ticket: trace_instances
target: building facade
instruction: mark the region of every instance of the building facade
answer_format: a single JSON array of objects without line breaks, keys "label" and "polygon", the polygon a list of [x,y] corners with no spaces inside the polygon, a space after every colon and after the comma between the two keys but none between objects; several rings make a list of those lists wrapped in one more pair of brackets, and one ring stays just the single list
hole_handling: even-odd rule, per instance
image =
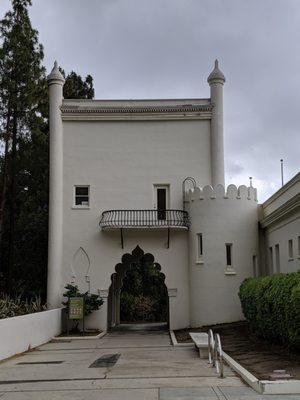
[{"label": "building facade", "polygon": [[260,238],[262,250],[262,266],[264,267],[263,274],[285,273],[300,270],[300,173],[298,173],[288,182],[260,206]]},{"label": "building facade", "polygon": [[[230,185],[225,188],[223,136],[223,89],[225,78],[216,61],[215,66],[208,78],[211,98],[197,99],[153,100],[63,100],[63,78],[56,63],[48,78],[50,102],[50,182],[49,225],[48,300],[49,307],[60,306],[65,285],[73,282],[82,290],[97,293],[104,299],[104,305],[88,319],[89,326],[106,330],[120,322],[120,293],[123,279],[129,264],[144,256],[157,265],[164,276],[169,300],[169,327],[173,329],[239,320],[243,318],[238,297],[239,284],[247,277],[265,270],[261,237],[271,237],[266,224],[267,215],[273,206],[265,203],[260,208],[257,203],[256,190],[252,187]],[[294,229],[299,231],[299,209]],[[259,217],[262,227],[259,231]]]}]

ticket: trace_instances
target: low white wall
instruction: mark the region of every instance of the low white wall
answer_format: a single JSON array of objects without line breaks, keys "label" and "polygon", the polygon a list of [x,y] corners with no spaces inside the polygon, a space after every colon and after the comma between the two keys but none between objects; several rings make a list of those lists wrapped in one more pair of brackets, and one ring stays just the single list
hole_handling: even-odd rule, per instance
[{"label": "low white wall", "polygon": [[61,316],[62,308],[51,310],[4,319],[0,319],[0,360],[4,359],[23,352],[47,342],[53,337],[61,333]]}]

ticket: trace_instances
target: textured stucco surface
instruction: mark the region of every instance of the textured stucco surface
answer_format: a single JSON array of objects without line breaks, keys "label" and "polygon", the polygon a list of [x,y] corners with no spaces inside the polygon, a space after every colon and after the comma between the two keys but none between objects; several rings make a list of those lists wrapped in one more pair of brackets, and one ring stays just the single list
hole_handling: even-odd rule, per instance
[{"label": "textured stucco surface", "polygon": [[52,337],[61,334],[61,309],[55,309],[46,311],[9,318],[0,319],[0,360],[13,356],[38,346],[49,341]]},{"label": "textured stucco surface", "polygon": [[[199,189],[189,195],[190,202],[188,208],[192,222],[189,233],[190,263],[190,294],[191,326],[196,327],[211,324],[236,321],[243,319],[238,294],[240,284],[246,277],[253,276],[253,256],[258,254],[258,224],[257,203],[251,187],[251,199],[247,188],[242,186],[240,194],[235,186],[231,186],[231,193],[224,194],[224,189],[220,185],[215,192],[207,186],[201,193]],[[197,262],[197,246],[196,233],[203,233],[203,254],[202,263]],[[232,267],[228,270],[226,260],[226,243],[232,244]]]},{"label": "textured stucco surface", "polygon": [[[110,209],[154,209],[154,184],[170,184],[170,208],[182,209],[182,182],[185,177],[191,175],[199,182],[210,182],[210,142],[209,136],[210,120],[188,121],[166,121],[68,122],[64,122],[64,171],[63,252],[61,285],[71,280],[72,271],[72,258],[79,246],[83,247],[89,256],[91,264],[89,272],[92,291],[109,288],[112,274],[115,270],[115,265],[120,262],[123,254],[130,252],[138,245],[146,252],[152,253],[165,275],[167,288],[177,289],[177,296],[170,298],[170,315],[171,325],[174,329],[189,325],[189,287],[187,231],[172,230],[170,248],[166,249],[167,229],[124,229],[124,250],[120,245],[120,230],[102,232],[98,226],[101,212]],[[73,185],[90,185],[90,209],[73,209]],[[85,268],[77,270],[75,282],[83,289],[87,290],[85,279],[86,272]],[[97,316],[101,328],[104,328],[106,302]]]}]

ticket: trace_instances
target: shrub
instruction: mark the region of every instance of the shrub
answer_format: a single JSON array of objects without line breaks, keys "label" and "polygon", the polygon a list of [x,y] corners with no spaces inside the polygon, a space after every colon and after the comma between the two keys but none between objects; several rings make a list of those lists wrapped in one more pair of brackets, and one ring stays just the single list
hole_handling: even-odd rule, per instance
[{"label": "shrub", "polygon": [[0,319],[28,314],[42,311],[46,310],[46,304],[42,304],[41,298],[38,296],[32,299],[28,300],[23,300],[20,296],[13,298],[7,295],[2,295],[0,298]]},{"label": "shrub", "polygon": [[[77,285],[74,285],[68,284],[65,286],[66,292],[62,295],[67,298],[72,297],[83,297],[85,298],[84,302],[85,306],[85,316],[89,315],[90,314],[94,311],[99,309],[103,303],[103,299],[98,296],[100,295],[94,294],[90,294],[89,292],[81,293],[80,293]],[[66,311],[68,312],[68,301],[64,302],[61,303],[66,307]]]},{"label": "shrub", "polygon": [[258,278],[248,278],[241,284],[239,292],[242,308],[245,317],[248,321],[251,329],[258,336],[281,344],[300,349],[300,271],[292,273],[284,274],[277,274],[270,276]]},{"label": "shrub", "polygon": [[137,319],[135,308],[136,304],[136,300],[135,296],[130,293],[126,292],[121,292],[120,303],[120,312],[121,320],[126,322],[131,321],[136,321]]}]

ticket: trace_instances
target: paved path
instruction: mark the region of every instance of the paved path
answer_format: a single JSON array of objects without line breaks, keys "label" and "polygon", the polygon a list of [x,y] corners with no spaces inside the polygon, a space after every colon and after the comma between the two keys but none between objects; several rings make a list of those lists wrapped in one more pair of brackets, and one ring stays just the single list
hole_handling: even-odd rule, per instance
[{"label": "paved path", "polygon": [[[213,369],[209,368],[205,360],[200,360],[194,348],[190,347],[172,348],[168,332],[138,330],[140,331],[115,331],[98,340],[76,340],[61,342],[53,342],[42,346],[35,350],[9,360],[0,364],[0,400],[70,400],[104,400],[133,400],[137,399],[146,400],[210,400],[217,399],[232,400],[281,399],[300,400],[300,396],[260,396],[244,385],[241,381],[229,368],[225,369],[226,379],[219,379]],[[106,366],[97,365],[93,368],[89,366],[101,357],[105,358]],[[114,366],[110,362],[115,354],[120,356]]]}]

